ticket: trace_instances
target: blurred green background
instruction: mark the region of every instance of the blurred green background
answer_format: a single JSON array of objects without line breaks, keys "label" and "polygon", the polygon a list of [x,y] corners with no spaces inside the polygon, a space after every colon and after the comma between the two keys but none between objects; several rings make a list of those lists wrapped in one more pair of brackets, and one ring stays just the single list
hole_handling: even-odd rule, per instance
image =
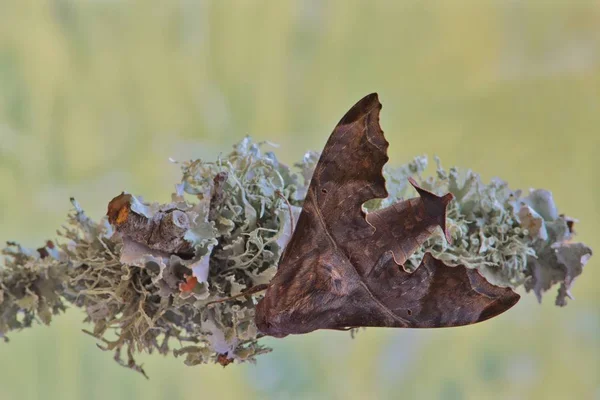
[{"label": "blurred green background", "polygon": [[[247,134],[279,143],[278,156],[287,163],[300,159],[305,150],[321,148],[340,116],[363,95],[377,90],[384,105],[381,122],[390,143],[391,163],[400,164],[419,154],[440,155],[446,166],[457,165],[473,168],[487,179],[499,175],[516,188],[542,187],[552,190],[562,212],[580,219],[578,239],[600,251],[600,205],[600,4],[596,1],[471,1],[443,2],[342,0],[243,1],[0,0],[0,240],[16,240],[28,246],[37,246],[62,224],[70,207],[69,196],[75,196],[92,217],[99,218],[112,197],[124,190],[158,201],[167,201],[180,172],[167,158],[215,157]],[[268,342],[276,350],[251,365],[185,367],[181,361],[156,355],[142,357],[151,380],[116,365],[109,354],[97,350],[94,339],[81,333],[83,314],[72,309],[51,325],[12,334],[10,344],[0,344],[0,399],[217,399],[376,398],[489,399],[600,399],[600,257],[593,257],[574,289],[575,300],[562,310],[553,305],[554,293],[549,293],[540,306],[530,293],[510,312],[480,325],[454,329],[420,331],[368,329],[352,340],[347,333],[323,332]]]}]

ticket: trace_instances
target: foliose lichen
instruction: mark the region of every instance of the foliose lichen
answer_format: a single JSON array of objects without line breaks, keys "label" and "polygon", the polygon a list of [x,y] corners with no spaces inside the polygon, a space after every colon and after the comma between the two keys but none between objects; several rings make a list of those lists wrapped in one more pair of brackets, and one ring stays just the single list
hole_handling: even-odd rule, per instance
[{"label": "foliose lichen", "polygon": [[[571,298],[570,289],[575,279],[582,273],[583,267],[592,255],[591,249],[584,244],[571,242],[574,235],[573,227],[575,220],[558,212],[551,192],[540,189],[531,189],[525,197],[521,190],[511,190],[506,182],[498,178],[492,179],[490,183],[484,184],[479,175],[470,170],[451,168],[447,171],[442,168],[440,160],[436,158],[437,170],[435,176],[420,179],[423,187],[438,194],[452,193],[456,199],[449,204],[447,225],[453,239],[452,243],[447,243],[440,232],[425,243],[423,247],[409,259],[412,269],[418,266],[425,252],[429,252],[449,265],[464,265],[469,268],[477,268],[491,284],[515,289],[523,285],[526,291],[533,291],[541,303],[542,294],[556,284],[560,284],[555,303],[560,306],[566,305],[566,297]],[[405,173],[420,175],[427,165],[426,158],[417,158],[411,163],[392,174],[397,178]],[[406,185],[396,193],[403,196]]]},{"label": "foliose lichen", "polygon": [[[259,344],[260,335],[254,323],[255,306],[263,293],[251,290],[266,285],[275,274],[279,258],[290,238],[319,154],[309,151],[293,169],[280,163],[272,152],[264,150],[266,143],[255,143],[246,137],[227,155],[215,161],[195,160],[180,163],[183,176],[169,204],[148,203],[139,197],[124,193],[110,201],[107,217],[95,222],[87,217],[76,201],[72,200],[74,207],[56,245],[52,242],[37,250],[29,250],[12,243],[5,249],[6,263],[0,267],[0,338],[11,331],[29,327],[36,318],[46,324],[69,303],[84,309],[93,328],[89,333],[100,340],[102,349],[114,351],[116,360],[122,365],[144,373],[134,359],[137,352],[183,355],[187,365],[215,362],[226,365],[232,362],[254,361],[256,356],[270,350]],[[572,243],[574,220],[558,213],[550,191],[532,190],[527,195],[511,190],[505,182],[495,179],[486,185],[473,171],[454,168],[444,170],[437,159],[437,173],[430,177],[422,177],[427,165],[427,157],[418,157],[401,168],[385,168],[389,198],[367,202],[364,206],[367,211],[385,207],[401,198],[415,195],[406,178],[415,177],[424,188],[440,194],[451,192],[456,198],[449,206],[447,223],[453,239],[452,244],[447,243],[440,232],[425,243],[407,262],[406,269],[416,268],[427,250],[447,264],[476,268],[493,284],[515,288],[523,286],[539,298],[554,285],[559,285],[556,304],[564,307],[574,281],[591,255],[591,250],[582,243]],[[123,351],[127,352],[127,360],[120,358]]]}]

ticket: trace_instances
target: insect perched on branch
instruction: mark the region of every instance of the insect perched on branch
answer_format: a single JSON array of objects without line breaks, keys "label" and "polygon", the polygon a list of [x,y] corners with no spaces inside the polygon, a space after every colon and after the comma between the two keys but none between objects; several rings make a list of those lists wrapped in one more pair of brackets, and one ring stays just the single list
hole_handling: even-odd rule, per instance
[{"label": "insect perched on branch", "polygon": [[336,126],[324,149],[314,172],[295,231],[280,261],[278,269],[256,311],[256,325],[262,333],[277,337],[306,333],[319,329],[343,329],[367,326],[418,328],[450,327],[473,324],[499,315],[517,303],[520,296],[510,289],[492,285],[474,269],[463,266],[448,266],[428,253],[414,272],[403,269],[403,263],[427,240],[438,226],[443,230],[447,240],[452,240],[446,228],[446,207],[453,199],[452,194],[438,196],[419,187],[413,179],[409,180],[421,197],[396,202],[389,207],[366,214],[361,207],[368,200],[388,197],[382,170],[388,159],[387,152],[388,144],[379,125],[380,104],[376,93],[365,97],[352,107]]},{"label": "insect perched on branch", "polygon": [[[0,340],[39,321],[47,324],[70,305],[82,308],[95,328],[89,332],[101,342],[101,349],[113,351],[118,364],[145,373],[135,359],[138,352],[154,352],[184,356],[186,365],[254,361],[257,356],[271,351],[260,342],[265,335],[280,337],[323,329],[346,330],[363,325],[412,328],[468,325],[494,317],[512,307],[520,298],[511,290],[521,286],[541,300],[544,293],[559,285],[554,304],[563,307],[572,296],[571,289],[593,252],[586,244],[574,242],[574,219],[559,212],[550,190],[515,191],[499,178],[485,184],[474,171],[458,168],[443,169],[438,159],[436,175],[424,178],[427,157],[419,157],[396,169],[387,165],[387,142],[378,124],[380,106],[376,93],[359,101],[338,124],[321,154],[310,151],[291,168],[246,136],[230,153],[213,161],[197,159],[181,163],[182,177],[168,204],[154,203],[124,192],[109,201],[106,217],[97,222],[88,217],[77,201],[58,237],[36,251],[10,241],[0,252],[6,258],[0,266]],[[410,181],[420,197],[404,201]]]}]

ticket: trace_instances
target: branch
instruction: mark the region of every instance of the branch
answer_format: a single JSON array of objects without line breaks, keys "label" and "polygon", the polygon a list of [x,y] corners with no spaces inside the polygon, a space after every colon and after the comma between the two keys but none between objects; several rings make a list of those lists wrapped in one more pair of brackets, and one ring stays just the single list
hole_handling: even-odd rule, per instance
[{"label": "branch", "polygon": [[[133,195],[123,193],[109,202],[107,216],[96,223],[88,218],[76,201],[72,200],[74,209],[56,241],[32,251],[10,242],[3,251],[7,262],[0,269],[0,336],[31,326],[37,320],[49,325],[52,316],[64,311],[67,303],[83,308],[93,329],[90,333],[102,342],[100,348],[115,352],[115,358],[120,364],[144,373],[134,359],[135,354],[144,351],[185,356],[186,365],[215,362],[225,366],[232,362],[254,361],[256,356],[270,350],[259,344],[260,335],[254,323],[255,305],[262,294],[259,290],[273,277],[279,258],[291,236],[318,154],[310,152],[292,169],[280,163],[272,152],[263,152],[264,145],[245,138],[225,157],[213,162],[195,160],[181,163],[183,176],[169,204],[148,203]],[[559,285],[556,304],[564,307],[574,281],[591,255],[591,250],[582,243],[572,243],[574,219],[558,214],[551,192],[535,189],[525,196],[498,179],[484,185],[478,175],[469,170],[443,169],[439,162],[435,176],[423,178],[428,159],[419,157],[401,168],[384,170],[390,198],[365,203],[367,211],[386,207],[400,198],[413,195],[406,179],[414,176],[424,188],[440,194],[451,192],[456,197],[449,207],[447,224],[454,244],[445,243],[441,234],[434,236],[409,259],[405,268],[416,268],[427,250],[447,264],[479,269],[492,284],[534,291],[539,300],[552,287]],[[120,354],[125,347],[129,361],[121,361]],[[117,340],[107,340],[108,332],[116,334]]]}]

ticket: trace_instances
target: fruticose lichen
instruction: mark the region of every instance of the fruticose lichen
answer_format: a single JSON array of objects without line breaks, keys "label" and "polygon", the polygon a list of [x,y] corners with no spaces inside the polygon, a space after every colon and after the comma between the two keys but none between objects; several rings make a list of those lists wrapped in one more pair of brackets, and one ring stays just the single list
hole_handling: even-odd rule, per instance
[{"label": "fruticose lichen", "polygon": [[60,260],[62,256],[51,241],[37,251],[24,248],[15,243],[9,242],[2,252],[6,261],[4,266],[0,265],[0,337],[7,341],[6,332],[30,327],[34,321],[38,320],[47,325],[51,322],[52,316],[65,310],[65,303],[62,297],[65,282],[68,278],[65,262]]},{"label": "fruticose lichen", "polygon": [[[264,152],[265,143],[254,143],[246,137],[226,156],[214,161],[195,160],[181,163],[183,176],[169,204],[146,203],[139,197],[123,193],[110,201],[107,216],[95,222],[88,218],[76,201],[67,224],[59,233],[60,239],[37,250],[29,250],[12,243],[3,251],[7,261],[0,269],[0,338],[11,331],[29,327],[36,318],[46,324],[69,303],[84,309],[93,327],[90,333],[102,342],[101,348],[115,352],[115,358],[120,364],[144,373],[134,359],[135,354],[143,351],[184,356],[187,365],[215,362],[226,365],[232,362],[254,361],[255,356],[270,350],[259,344],[260,335],[254,323],[255,306],[263,293],[258,290],[274,276],[280,256],[289,240],[319,154],[311,151],[293,169],[280,163],[272,152]],[[461,264],[478,270],[493,284],[534,291],[540,301],[543,293],[558,284],[557,305],[564,306],[574,281],[591,255],[591,249],[580,243],[572,243],[574,220],[558,213],[550,191],[534,190],[524,196],[496,178],[486,185],[470,170],[442,169],[439,160],[436,176],[423,178],[428,159],[418,156],[404,167],[384,169],[389,195],[387,199],[369,201],[364,207],[368,210],[384,207],[401,198],[415,195],[407,181],[408,176],[415,177],[423,187],[439,194],[450,192],[456,197],[449,207],[447,224],[453,239],[452,245],[445,242],[441,233],[433,237],[407,261],[406,269],[416,268],[425,252],[429,251],[449,265]],[[127,361],[120,359],[123,351],[127,351]]]}]

